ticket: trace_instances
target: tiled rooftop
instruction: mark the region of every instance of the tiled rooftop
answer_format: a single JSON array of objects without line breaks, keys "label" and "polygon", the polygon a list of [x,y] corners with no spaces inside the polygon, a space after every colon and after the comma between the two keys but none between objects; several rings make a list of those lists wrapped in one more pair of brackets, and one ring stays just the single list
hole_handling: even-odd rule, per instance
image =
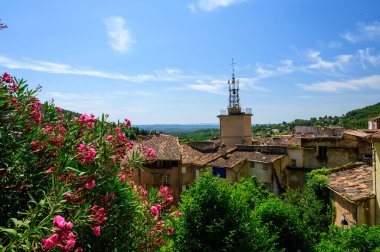
[{"label": "tiled rooftop", "polygon": [[208,165],[219,167],[231,168],[242,162],[246,160],[249,160],[258,161],[266,163],[270,163],[282,157],[284,157],[284,155],[278,155],[264,154],[259,152],[239,151],[234,151],[224,156],[219,158],[214,161],[209,163]]},{"label": "tiled rooftop", "polygon": [[180,161],[181,159],[180,145],[178,141],[178,138],[171,136],[162,134],[155,136],[157,135],[152,136],[149,140],[143,141],[143,142],[139,144],[143,147],[148,148],[152,148],[156,153],[156,158],[159,160],[169,160]]},{"label": "tiled rooftop", "polygon": [[[213,152],[202,152],[195,149],[186,144],[182,144],[184,145],[181,145],[182,149],[182,163],[186,165],[187,164],[192,164],[198,166],[203,166],[217,158],[221,156],[221,149],[219,148],[217,149]],[[226,152],[229,153],[235,148],[227,148]]]},{"label": "tiled rooftop", "polygon": [[357,202],[364,199],[368,199],[374,197],[373,187],[372,171],[372,167],[361,163],[350,167],[341,169],[334,172],[327,176],[330,182],[328,187],[343,197],[353,202]]}]

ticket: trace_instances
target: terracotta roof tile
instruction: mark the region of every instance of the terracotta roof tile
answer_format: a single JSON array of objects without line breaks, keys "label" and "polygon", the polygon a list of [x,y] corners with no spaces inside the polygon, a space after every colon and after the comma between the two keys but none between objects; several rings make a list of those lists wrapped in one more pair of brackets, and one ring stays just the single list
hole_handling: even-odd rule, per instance
[{"label": "terracotta roof tile", "polygon": [[260,152],[240,151],[234,151],[224,156],[219,158],[214,161],[209,163],[208,165],[219,167],[231,168],[242,162],[246,160],[261,161],[259,162],[269,163],[274,161],[280,158],[285,156],[283,155],[264,154]]},{"label": "terracotta roof tile", "polygon": [[373,186],[372,171],[372,167],[364,164],[360,164],[346,169],[336,171],[327,176],[330,182],[328,186],[331,189],[335,192],[353,202],[356,202],[365,199],[374,197]]},{"label": "terracotta roof tile", "polygon": [[181,159],[180,145],[178,141],[178,138],[172,136],[161,134],[157,136],[156,135],[152,136],[149,140],[144,141],[140,143],[141,147],[148,148],[152,148],[156,153],[156,158],[159,160],[171,160],[180,161]]},{"label": "terracotta roof tile", "polygon": [[[182,144],[184,145],[181,145],[182,159],[182,163],[186,165],[187,164],[192,164],[198,166],[203,166],[217,158],[221,156],[221,148],[219,148],[212,152],[202,152],[195,149],[186,144]],[[235,148],[228,148],[227,147],[226,152],[227,153],[231,152]]]}]

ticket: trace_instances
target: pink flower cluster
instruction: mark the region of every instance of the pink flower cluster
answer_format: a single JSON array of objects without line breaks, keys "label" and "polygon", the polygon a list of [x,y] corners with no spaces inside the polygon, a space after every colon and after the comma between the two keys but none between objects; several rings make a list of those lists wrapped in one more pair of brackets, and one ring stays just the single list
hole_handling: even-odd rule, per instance
[{"label": "pink flower cluster", "polygon": [[94,115],[92,114],[88,115],[86,114],[82,114],[79,119],[78,121],[80,126],[86,125],[88,129],[92,129],[94,126],[95,120],[96,120]]},{"label": "pink flower cluster", "polygon": [[164,186],[160,186],[160,189],[158,195],[159,197],[163,197],[164,198],[164,202],[167,203],[172,203],[174,200],[173,195],[172,197],[171,192],[169,188],[170,187]]},{"label": "pink flower cluster", "polygon": [[13,83],[13,79],[12,79],[11,75],[6,72],[5,72],[2,77],[1,80],[2,81],[8,83]]},{"label": "pink flower cluster", "polygon": [[41,103],[38,101],[34,101],[36,102],[32,102],[28,105],[30,110],[29,113],[30,118],[35,124],[40,125],[42,116],[42,114],[40,110]]},{"label": "pink flower cluster", "polygon": [[91,208],[90,209],[91,215],[91,219],[95,220],[97,224],[100,224],[107,220],[107,217],[105,217],[105,209],[103,208],[99,208],[97,207],[99,206],[95,205]]},{"label": "pink flower cluster", "polygon": [[92,181],[88,181],[85,185],[85,186],[87,189],[91,189],[96,185],[96,181],[94,180],[90,180]]},{"label": "pink flower cluster", "polygon": [[125,118],[124,120],[125,124],[124,122],[124,127],[128,128],[129,127],[131,126],[131,121],[129,119]]},{"label": "pink flower cluster", "polygon": [[156,156],[156,152],[151,148],[144,148],[143,150],[149,158],[155,158]]},{"label": "pink flower cluster", "polygon": [[61,248],[61,250],[69,250],[75,246],[76,242],[75,238],[75,234],[71,231],[70,231],[74,225],[70,222],[66,222],[64,218],[60,215],[56,215],[54,218],[52,225],[58,228],[58,233],[56,233],[49,237],[43,240],[43,248],[46,249],[53,249],[57,246]]},{"label": "pink flower cluster", "polygon": [[83,164],[87,164],[92,161],[93,161],[95,157],[97,152],[96,151],[93,147],[87,146],[84,144],[80,144],[78,148],[76,149],[80,152],[78,152],[78,156],[81,160]]},{"label": "pink flower cluster", "polygon": [[150,212],[155,216],[158,216],[160,213],[162,209],[162,206],[159,204],[157,204],[155,205],[150,208]]}]

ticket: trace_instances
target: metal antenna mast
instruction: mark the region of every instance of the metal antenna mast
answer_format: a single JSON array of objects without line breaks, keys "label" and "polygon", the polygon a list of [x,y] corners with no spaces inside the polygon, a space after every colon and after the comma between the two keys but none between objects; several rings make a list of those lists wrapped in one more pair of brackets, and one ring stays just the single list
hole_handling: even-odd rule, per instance
[{"label": "metal antenna mast", "polygon": [[229,104],[228,108],[240,108],[239,87],[239,80],[236,80],[234,70],[235,72],[235,65],[233,58],[232,61],[232,79],[230,80],[228,80],[229,90]]}]

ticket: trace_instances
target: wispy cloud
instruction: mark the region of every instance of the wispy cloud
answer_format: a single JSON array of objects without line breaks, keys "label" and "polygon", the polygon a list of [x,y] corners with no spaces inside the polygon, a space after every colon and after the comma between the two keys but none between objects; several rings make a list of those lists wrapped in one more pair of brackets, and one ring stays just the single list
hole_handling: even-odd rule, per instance
[{"label": "wispy cloud", "polygon": [[358,23],[356,24],[357,28],[354,32],[349,31],[343,34],[342,35],[343,38],[352,43],[354,43],[365,40],[373,40],[380,39],[380,23],[379,21],[375,21],[371,23]]},{"label": "wispy cloud", "polygon": [[[197,80],[194,84],[190,84],[186,86],[186,89],[188,89],[200,91],[217,94],[225,94],[227,90],[228,86],[226,80],[214,80],[207,82],[201,80]],[[257,85],[258,78],[254,77],[250,78],[244,77],[243,78],[239,78],[239,83],[240,89],[245,90],[255,90],[261,92],[270,92],[269,89],[262,87]]]},{"label": "wispy cloud", "polygon": [[188,7],[194,14],[198,9],[200,10],[209,12],[214,10],[218,8],[226,7],[246,1],[244,0],[199,0],[195,3],[190,3],[188,6]]},{"label": "wispy cloud", "polygon": [[338,68],[338,69],[343,70],[344,66],[351,61],[352,57],[352,55],[345,54],[343,55],[338,55],[335,59],[335,61],[327,61],[325,60],[320,56],[321,52],[313,50],[309,50],[307,54],[308,58],[313,61],[316,62],[308,66],[308,68],[313,69],[322,69],[334,71]]},{"label": "wispy cloud", "polygon": [[265,78],[282,75],[291,73],[295,71],[296,69],[294,65],[293,66],[293,61],[289,59],[287,59],[281,61],[281,65],[275,67],[271,66],[264,67],[262,66],[257,66],[255,70],[256,74],[258,78]]},{"label": "wispy cloud", "polygon": [[380,89],[380,75],[373,75],[364,77],[361,78],[348,80],[332,81],[328,81],[320,82],[309,84],[298,84],[299,87],[305,90],[311,91],[330,92],[335,92],[343,90],[358,90],[364,88],[376,89]]},{"label": "wispy cloud", "polygon": [[191,84],[187,85],[187,87],[188,89],[200,91],[212,93],[216,94],[220,94],[224,93],[225,88],[226,84],[226,81],[214,80],[210,82],[207,83],[201,80],[198,80],[194,83],[196,84]]},{"label": "wispy cloud", "polygon": [[104,22],[107,28],[109,43],[111,47],[116,53],[120,53],[123,54],[130,50],[131,45],[136,42],[132,37],[130,33],[126,28],[125,26],[126,22],[125,21],[122,17],[113,16],[104,20]]},{"label": "wispy cloud", "polygon": [[25,69],[34,71],[51,73],[56,74],[68,74],[86,76],[96,77],[109,79],[120,80],[129,82],[138,83],[150,81],[177,81],[183,78],[188,78],[185,76],[180,76],[181,71],[177,69],[156,70],[153,74],[130,75],[118,73],[112,73],[103,71],[93,70],[79,69],[67,64],[35,60],[28,59],[24,58],[21,60],[15,60],[5,57],[0,56],[0,64],[7,68],[14,69]]},{"label": "wispy cloud", "polygon": [[359,49],[358,51],[358,55],[359,59],[362,64],[363,68],[367,69],[367,65],[368,63],[372,65],[376,66],[380,64],[380,52],[378,55],[374,55],[371,53],[372,49],[368,48],[364,48],[366,49]]}]

